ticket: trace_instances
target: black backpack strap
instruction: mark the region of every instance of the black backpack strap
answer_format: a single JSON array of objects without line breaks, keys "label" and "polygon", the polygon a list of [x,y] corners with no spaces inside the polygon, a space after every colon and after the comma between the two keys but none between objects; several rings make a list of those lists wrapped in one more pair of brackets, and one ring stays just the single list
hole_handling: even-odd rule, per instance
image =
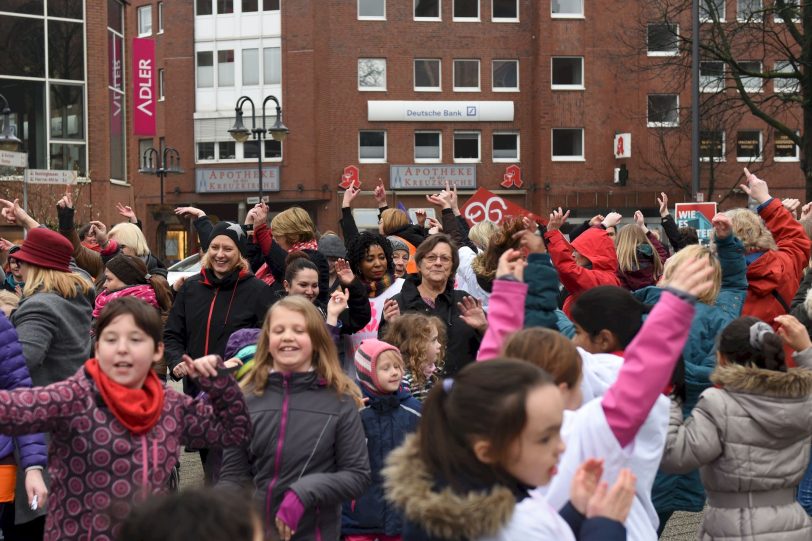
[{"label": "black backpack strap", "polygon": [[786,313],[789,314],[790,312],[790,308],[789,306],[783,298],[778,292],[778,291],[774,289],[774,290],[771,291],[772,296],[780,303]]}]

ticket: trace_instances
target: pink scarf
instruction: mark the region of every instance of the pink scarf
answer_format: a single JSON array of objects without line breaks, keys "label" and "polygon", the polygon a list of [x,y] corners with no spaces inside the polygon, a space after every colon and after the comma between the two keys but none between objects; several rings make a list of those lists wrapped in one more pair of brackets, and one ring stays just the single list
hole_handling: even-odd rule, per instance
[{"label": "pink scarf", "polygon": [[128,296],[133,296],[151,305],[160,311],[160,306],[157,300],[154,290],[151,285],[143,284],[123,288],[112,292],[102,291],[96,298],[93,314],[93,319],[97,319],[105,305],[112,300]]},{"label": "pink scarf", "polygon": [[[261,267],[256,271],[255,276],[261,280],[269,286],[270,286],[276,281],[267,264],[268,263],[263,263]],[[318,250],[318,243],[315,239],[310,241],[300,242],[292,245],[288,252],[307,250]]]}]

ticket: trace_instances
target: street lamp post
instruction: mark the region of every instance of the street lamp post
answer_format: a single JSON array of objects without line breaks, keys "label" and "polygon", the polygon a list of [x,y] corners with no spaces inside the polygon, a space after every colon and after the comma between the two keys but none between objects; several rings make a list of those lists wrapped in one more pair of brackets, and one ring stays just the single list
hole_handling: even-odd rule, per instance
[{"label": "street lamp post", "polygon": [[[263,175],[262,158],[264,150],[262,142],[266,138],[266,134],[270,132],[271,138],[280,142],[285,139],[289,131],[282,121],[282,109],[279,101],[274,95],[269,95],[263,99],[262,108],[262,128],[257,128],[255,104],[248,96],[243,96],[238,99],[235,109],[236,117],[234,126],[228,130],[234,140],[244,144],[250,137],[257,141],[258,149],[259,198],[261,203],[263,196]],[[268,101],[273,101],[276,106],[276,119],[272,128],[266,129],[266,120],[265,109]],[[252,129],[246,128],[243,122],[243,106],[246,102],[250,103],[252,111]]]},{"label": "street lamp post", "polygon": [[[164,203],[164,179],[169,174],[180,174],[184,172],[180,167],[180,156],[176,149],[169,147],[165,147],[162,153],[152,147],[144,150],[143,158],[143,167],[139,169],[139,173],[144,174],[152,174],[158,176],[160,180],[160,203],[162,207]],[[160,163],[157,161],[161,158]]]}]

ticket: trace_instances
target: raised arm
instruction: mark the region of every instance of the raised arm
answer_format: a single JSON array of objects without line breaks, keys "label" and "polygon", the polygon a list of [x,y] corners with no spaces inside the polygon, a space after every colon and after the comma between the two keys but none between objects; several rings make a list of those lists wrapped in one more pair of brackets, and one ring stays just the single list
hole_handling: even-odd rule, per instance
[{"label": "raised arm", "polygon": [[359,236],[360,234],[352,214],[352,202],[357,197],[361,189],[351,186],[343,193],[342,206],[342,216],[340,220],[340,224],[344,239],[345,245],[349,246],[352,240]]},{"label": "raised arm", "polygon": [[509,249],[500,258],[489,302],[488,317],[488,326],[477,355],[477,361],[493,359],[499,355],[505,338],[511,333],[522,329],[524,324],[524,310],[519,308],[524,306],[528,287],[522,281],[525,263],[521,258],[521,253],[517,250]]}]

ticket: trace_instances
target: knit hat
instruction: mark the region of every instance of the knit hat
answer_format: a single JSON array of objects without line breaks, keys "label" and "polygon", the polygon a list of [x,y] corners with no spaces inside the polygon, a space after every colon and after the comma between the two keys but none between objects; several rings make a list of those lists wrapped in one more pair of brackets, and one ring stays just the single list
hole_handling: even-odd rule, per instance
[{"label": "knit hat", "polygon": [[399,251],[404,251],[409,252],[409,249],[407,245],[400,237],[394,236],[389,236],[386,238],[390,241],[392,248],[392,252]]},{"label": "knit hat", "polygon": [[346,259],[347,253],[344,243],[337,235],[328,234],[321,237],[318,242],[318,252],[319,252],[326,257],[332,257]]},{"label": "knit hat", "polygon": [[231,239],[236,245],[242,255],[245,255],[247,247],[247,236],[242,228],[243,227],[236,223],[225,221],[221,221],[216,224],[212,230],[209,239],[210,244],[218,235],[224,235]]},{"label": "knit hat", "polygon": [[8,258],[12,258],[16,259],[16,256],[13,255],[21,249],[22,248],[18,245],[14,245],[9,249],[8,254]]},{"label": "knit hat", "polygon": [[387,351],[394,351],[400,357],[400,351],[394,346],[388,343],[375,339],[371,339],[362,341],[356,352],[354,359],[357,377],[361,385],[369,391],[375,394],[384,394],[377,377],[377,366],[380,355]]},{"label": "knit hat", "polygon": [[14,258],[32,265],[68,273],[71,272],[69,266],[73,251],[73,247],[70,241],[60,234],[44,227],[38,227],[30,230],[21,248],[14,253]]},{"label": "knit hat", "polygon": [[106,263],[106,268],[122,282],[128,286],[148,283],[148,273],[146,265],[139,258],[123,254],[119,254]]}]

